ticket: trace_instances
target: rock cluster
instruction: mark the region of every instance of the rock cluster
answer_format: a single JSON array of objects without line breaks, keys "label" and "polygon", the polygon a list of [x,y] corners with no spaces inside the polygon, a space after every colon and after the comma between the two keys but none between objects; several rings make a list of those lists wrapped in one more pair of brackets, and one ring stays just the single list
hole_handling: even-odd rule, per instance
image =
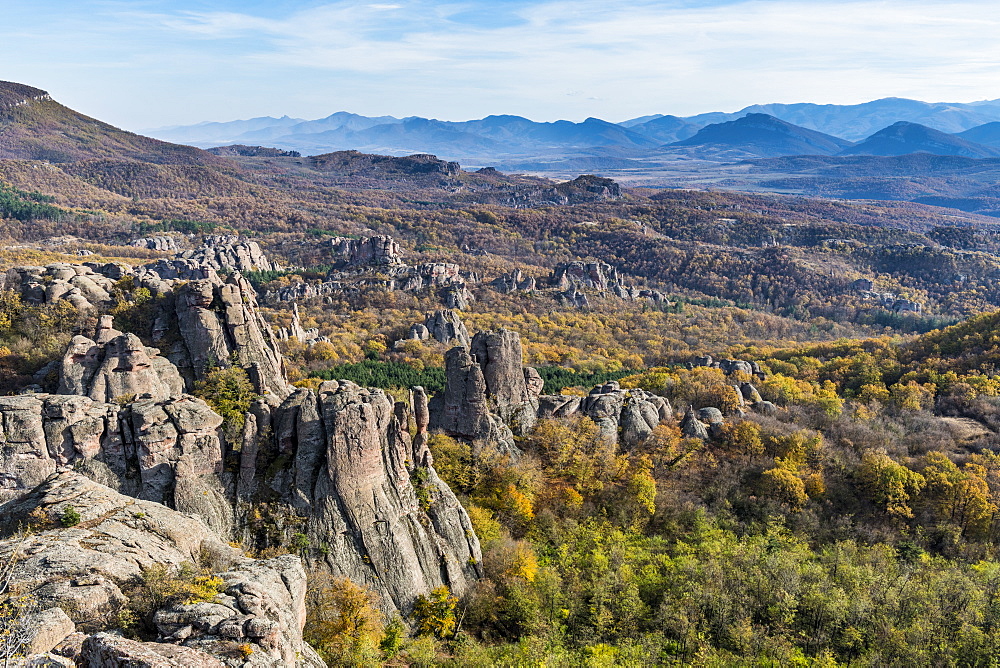
[{"label": "rock cluster", "polygon": [[643,442],[659,424],[673,419],[673,410],[669,402],[664,398],[640,389],[625,390],[613,381],[592,389],[586,397],[563,395],[544,395],[539,397],[538,417],[547,419],[569,417],[577,414],[589,417],[598,425],[601,435],[610,441],[617,442],[627,449],[635,447]]},{"label": "rock cluster", "polygon": [[575,261],[557,265],[548,282],[559,291],[556,297],[563,305],[582,307],[590,305],[582,289],[588,289],[594,292],[612,294],[619,298],[630,301],[645,299],[661,304],[669,301],[666,295],[659,291],[631,286],[625,284],[614,267],[604,262],[588,262]]},{"label": "rock cluster", "polygon": [[522,292],[533,292],[536,288],[536,280],[532,277],[524,275],[520,269],[516,269],[507,274],[503,274],[490,283],[495,290],[504,294],[508,294],[519,291]]},{"label": "rock cluster", "polygon": [[[13,573],[13,587],[32,592],[44,610],[57,606],[72,611],[70,624],[56,615],[44,622],[45,643],[32,649],[57,652],[83,666],[202,666],[247,665],[255,668],[295,666],[318,667],[325,665],[301,637],[304,622],[306,577],[298,557],[286,556],[264,561],[250,560],[224,542],[198,518],[173,511],[160,504],[124,496],[71,470],[52,475],[31,492],[0,507],[0,553],[5,559],[15,552],[24,557]],[[74,632],[73,621],[95,624],[104,618],[113,629],[118,611],[127,600],[125,585],[154,565],[177,567],[184,563],[210,563],[222,582],[219,595],[204,603],[168,607],[155,612],[154,619],[161,636],[158,642],[136,642],[102,632],[90,636]],[[55,522],[70,505],[80,514],[79,524],[65,529]],[[253,653],[233,665],[231,651],[237,642],[248,644]],[[38,527],[32,534],[19,535],[20,527],[31,523]],[[47,665],[60,665],[57,653]]]},{"label": "rock cluster", "polygon": [[11,268],[5,275],[2,288],[18,293],[24,303],[33,305],[52,304],[64,299],[80,311],[90,311],[101,304],[109,303],[112,299],[110,292],[117,280],[97,272],[89,265],[75,265],[64,263],[54,263],[44,267],[26,266]]},{"label": "rock cluster", "polygon": [[148,396],[124,405],[98,402],[84,396],[30,394],[0,398],[0,434],[7,446],[0,453],[0,499],[9,499],[32,488],[54,472],[74,466],[101,481],[135,497],[166,504],[187,512],[197,512],[217,530],[228,534],[232,527],[232,512],[228,507],[218,474],[222,472],[223,446],[217,433],[223,420],[199,399],[184,394],[159,401]]},{"label": "rock cluster", "polygon": [[472,338],[469,349],[459,346],[446,352],[446,386],[444,392],[434,397],[431,407],[431,426],[452,435],[471,440],[476,448],[488,447],[514,454],[520,453],[513,442],[513,433],[523,434],[529,431],[537,419],[538,397],[544,383],[534,368],[524,367],[520,339],[516,332],[503,329],[496,332],[479,332]]},{"label": "rock cluster", "polygon": [[201,265],[209,267],[217,271],[272,271],[280,268],[267,258],[257,242],[243,239],[235,235],[204,236],[202,246],[196,249],[178,253],[177,259],[192,260]]},{"label": "rock cluster", "polygon": [[354,239],[339,237],[334,238],[324,243],[333,257],[337,268],[361,266],[365,265],[378,266],[394,266],[405,265],[401,258],[399,245],[392,237],[384,235],[379,235],[364,239]]},{"label": "rock cluster", "polygon": [[180,250],[176,237],[170,236],[154,236],[152,237],[146,237],[134,240],[129,244],[133,247],[143,248],[160,251],[176,251]]},{"label": "rock cluster", "polygon": [[592,289],[598,292],[607,292],[613,284],[620,284],[618,273],[614,267],[604,262],[593,262],[587,263],[579,261],[560,263],[556,266],[549,281],[552,286],[563,291],[571,287],[584,287]]},{"label": "rock cluster", "polygon": [[763,379],[766,377],[757,361],[747,361],[732,359],[722,359],[716,360],[710,355],[696,356],[692,361],[688,363],[688,368],[701,367],[706,367],[717,368],[730,375],[738,372],[754,376]]},{"label": "rock cluster", "polygon": [[[279,499],[290,511],[305,520],[300,529],[322,553],[318,558],[334,575],[344,575],[380,594],[385,609],[410,610],[414,598],[443,583],[460,596],[479,575],[480,547],[468,517],[449,488],[437,477],[426,449],[427,410],[425,393],[415,389],[412,412],[418,427],[418,438],[412,441],[407,430],[411,407],[391,400],[382,390],[361,388],[348,381],[326,381],[316,391],[298,390],[277,406],[260,401],[253,408],[242,443],[238,491],[244,510],[252,512],[254,498]],[[288,462],[284,467],[273,466],[275,460]],[[253,531],[253,522],[246,520],[247,531]]]},{"label": "rock cluster", "polygon": [[267,301],[281,302],[330,297],[337,295],[355,295],[366,289],[378,289],[392,291],[417,292],[425,290],[438,290],[443,304],[448,308],[466,309],[472,298],[466,284],[478,282],[479,276],[462,272],[459,265],[452,263],[432,262],[411,266],[402,261],[398,244],[392,237],[380,235],[362,239],[335,238],[323,244],[333,255],[334,265],[322,283],[297,283],[265,294]]}]

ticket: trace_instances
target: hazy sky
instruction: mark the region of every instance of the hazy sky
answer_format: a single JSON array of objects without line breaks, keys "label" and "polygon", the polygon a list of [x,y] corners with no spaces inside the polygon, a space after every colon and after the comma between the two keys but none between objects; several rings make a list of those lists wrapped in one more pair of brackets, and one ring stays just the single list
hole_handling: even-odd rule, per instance
[{"label": "hazy sky", "polygon": [[1000,98],[1000,3],[887,0],[847,2],[823,0],[694,0],[621,2],[614,0],[329,1],[253,0],[0,0],[4,26],[0,35],[0,77],[44,88],[65,105],[129,129],[284,114],[312,120],[342,109],[367,115],[414,115],[460,121],[496,113],[518,114],[537,120],[600,118],[615,121],[652,113],[687,115],[708,111],[733,111],[752,103],[785,102],[854,103],[891,95],[941,102]]}]

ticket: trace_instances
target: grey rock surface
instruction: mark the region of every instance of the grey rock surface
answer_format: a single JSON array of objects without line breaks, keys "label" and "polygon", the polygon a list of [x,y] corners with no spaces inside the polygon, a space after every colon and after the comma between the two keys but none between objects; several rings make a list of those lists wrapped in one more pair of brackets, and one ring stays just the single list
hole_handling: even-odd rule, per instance
[{"label": "grey rock surface", "polygon": [[428,315],[423,325],[429,335],[439,342],[445,344],[454,343],[463,346],[468,347],[471,341],[467,330],[459,315],[452,309],[440,309]]},{"label": "grey rock surface", "polygon": [[241,272],[254,271],[270,271],[280,268],[267,258],[257,242],[241,238],[234,235],[210,235],[203,238],[202,247],[178,253],[177,259],[192,260],[200,265],[210,267],[217,271],[237,271]]},{"label": "grey rock surface", "polygon": [[255,292],[247,280],[239,273],[234,273],[223,282],[211,279],[191,281],[180,286],[175,297],[174,312],[183,344],[180,350],[169,355],[184,375],[191,380],[202,379],[213,366],[229,366],[235,363],[248,370],[251,379],[259,393],[271,393],[282,399],[290,392],[285,373],[284,361],[279,352],[277,338],[259,312]]},{"label": "grey rock surface", "polygon": [[[361,388],[347,381],[326,381],[317,393],[300,389],[276,407],[257,407],[269,415],[254,420],[272,425],[273,439],[259,443],[255,459],[282,457],[289,465],[281,469],[256,465],[253,484],[243,488],[279,498],[305,521],[294,530],[306,533],[313,548],[313,563],[336,575],[346,576],[378,593],[386,610],[411,610],[414,598],[443,583],[461,596],[479,576],[480,548],[469,519],[452,492],[438,477],[430,464],[423,439],[414,444],[406,430],[410,408],[392,401],[382,390]],[[414,390],[415,417],[419,436],[427,421],[421,390]],[[252,513],[253,498],[246,498],[241,507]]]},{"label": "grey rock surface", "polygon": [[[108,634],[95,634],[83,641],[77,663],[88,666],[202,666],[245,665],[244,658],[233,664],[233,640],[251,646],[250,667],[323,666],[300,634],[305,620],[306,575],[299,558],[288,555],[265,561],[250,560],[224,542],[201,519],[171,510],[160,504],[127,497],[69,470],[52,475],[31,492],[0,506],[0,556],[7,557],[15,550],[24,558],[15,575],[15,586],[32,590],[45,606],[64,606],[91,624],[105,617],[113,625],[115,608],[124,602],[123,586],[153,565],[210,564],[225,584],[213,602],[163,608],[153,616],[164,642],[140,643]],[[81,515],[78,525],[64,528],[55,522],[25,537],[18,533],[22,524],[42,517],[57,518],[67,506],[73,506]],[[64,620],[53,619],[46,644],[58,644],[74,629]],[[208,625],[214,614],[232,623]],[[191,632],[178,634],[177,621],[192,627]],[[222,626],[240,633],[219,633]]]}]

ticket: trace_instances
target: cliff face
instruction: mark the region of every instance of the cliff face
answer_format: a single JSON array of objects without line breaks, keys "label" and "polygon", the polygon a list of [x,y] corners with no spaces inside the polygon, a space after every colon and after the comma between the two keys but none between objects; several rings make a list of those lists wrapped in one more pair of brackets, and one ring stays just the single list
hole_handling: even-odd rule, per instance
[{"label": "cliff face", "polygon": [[[361,388],[347,381],[322,383],[318,392],[298,390],[276,407],[260,401],[254,408],[253,424],[246,431],[241,452],[239,494],[241,511],[249,514],[261,499],[274,499],[302,520],[301,526],[315,549],[316,559],[334,573],[363,583],[382,596],[386,608],[409,610],[415,597],[442,583],[462,594],[479,575],[480,547],[468,517],[449,488],[437,476],[422,440],[412,441],[406,427],[412,409],[405,404],[391,401],[382,390]],[[425,395],[415,393],[417,427],[426,429]],[[241,523],[250,533],[274,530],[247,520]],[[249,540],[261,541],[260,534],[247,536]]]}]

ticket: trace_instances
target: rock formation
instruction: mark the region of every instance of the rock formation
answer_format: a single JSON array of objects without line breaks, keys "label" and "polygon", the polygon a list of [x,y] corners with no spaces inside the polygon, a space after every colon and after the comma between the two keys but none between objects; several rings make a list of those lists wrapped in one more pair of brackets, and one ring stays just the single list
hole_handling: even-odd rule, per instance
[{"label": "rock formation", "polygon": [[620,283],[617,270],[609,264],[602,262],[595,262],[587,263],[579,261],[557,264],[550,279],[550,284],[561,290],[565,290],[571,287],[583,287],[590,288],[598,292],[604,292],[609,290],[611,285]]},{"label": "rock formation", "polygon": [[538,406],[538,397],[541,390],[540,377],[535,369],[523,367],[523,357],[519,335],[511,330],[501,329],[495,332],[479,332],[473,338],[470,345],[470,354],[482,370],[489,405],[516,434],[526,434],[535,423]]},{"label": "rock formation", "polygon": [[134,247],[143,248],[160,251],[178,251],[179,247],[176,236],[152,236],[133,240],[130,245]]},{"label": "rock formation", "polygon": [[61,300],[67,301],[80,311],[90,311],[102,304],[110,303],[112,299],[110,292],[114,286],[115,280],[94,271],[90,266],[61,263],[54,263],[44,267],[30,266],[16,267],[8,270],[4,278],[3,288],[18,293],[24,302],[31,305],[53,304]]},{"label": "rock formation", "polygon": [[168,355],[188,381],[203,378],[210,367],[237,364],[246,369],[257,391],[262,394],[270,393],[280,398],[287,396],[290,388],[285,378],[284,361],[279,352],[276,336],[258,311],[255,291],[242,275],[234,272],[223,284],[218,278],[192,281],[182,285],[175,291],[174,310],[182,345],[171,350]]},{"label": "rock formation", "polygon": [[565,395],[546,395],[539,397],[538,418],[562,418],[580,414],[590,418],[597,424],[603,437],[611,441],[617,442],[627,449],[637,446],[650,436],[655,426],[673,419],[673,410],[666,398],[638,389],[625,390],[613,381],[592,389],[587,397],[576,397]]},{"label": "rock formation", "polygon": [[534,278],[524,276],[520,269],[516,269],[507,274],[503,274],[491,283],[492,287],[503,294],[508,294],[519,291],[522,292],[533,292],[536,288],[536,282]]},{"label": "rock formation", "polygon": [[184,395],[162,400],[143,398],[122,406],[94,401],[84,396],[31,394],[0,398],[0,434],[7,445],[0,454],[0,500],[9,499],[30,489],[58,470],[74,466],[98,480],[134,497],[166,504],[186,512],[198,513],[218,531],[227,534],[232,530],[232,513],[221,482],[223,446],[217,433],[222,421],[202,400]]},{"label": "rock formation", "polygon": [[184,393],[184,382],[174,365],[168,360],[160,356],[158,349],[146,347],[136,335],[121,333],[114,329],[109,318],[101,318],[94,340],[80,335],[74,336],[62,360],[59,376],[58,394],[85,395],[98,402],[113,402],[125,397],[144,395],[159,400]]},{"label": "rock formation", "polygon": [[446,388],[431,401],[431,426],[451,435],[469,439],[477,450],[485,446],[515,455],[520,453],[513,442],[513,433],[526,434],[537,420],[538,399],[543,383],[535,369],[523,366],[520,338],[516,332],[503,329],[496,332],[479,332],[473,338],[468,349],[458,346],[446,352]]},{"label": "rock formation", "polygon": [[698,418],[693,408],[689,406],[682,420],[680,427],[682,433],[685,437],[706,440],[709,438],[709,426],[700,420]]},{"label": "rock formation", "polygon": [[398,244],[391,236],[378,235],[364,239],[353,239],[338,237],[331,239],[323,244],[329,249],[338,268],[366,265],[381,266],[390,265],[403,265]]},{"label": "rock formation", "polygon": [[589,262],[575,261],[557,265],[549,280],[550,285],[559,290],[556,299],[565,305],[581,307],[589,305],[582,289],[586,288],[600,294],[607,293],[628,301],[635,301],[645,299],[662,304],[669,301],[664,293],[654,290],[629,286],[624,283],[614,267],[604,262]]},{"label": "rock formation", "polygon": [[[253,499],[278,499],[304,521],[298,530],[308,535],[316,558],[335,575],[344,575],[380,594],[385,609],[410,610],[414,598],[443,583],[460,596],[479,575],[480,547],[466,513],[448,487],[437,477],[426,450],[427,398],[419,388],[414,390],[414,416],[418,426],[418,439],[412,442],[406,428],[411,408],[391,400],[382,390],[361,388],[347,381],[322,382],[318,392],[298,390],[276,407],[260,401],[254,408],[253,427],[247,431],[241,452],[240,494],[243,508],[251,513]],[[249,533],[266,530],[247,520]],[[277,460],[288,462],[284,467],[273,466]]]},{"label": "rock formation", "polygon": [[[0,555],[7,557],[16,551],[24,557],[14,573],[13,586],[31,591],[45,610],[58,605],[70,611],[74,621],[117,628],[117,612],[127,600],[126,584],[154,565],[177,567],[184,563],[209,563],[222,581],[219,594],[208,602],[166,607],[155,612],[154,620],[161,636],[157,643],[143,643],[100,633],[67,644],[77,653],[72,657],[80,666],[229,666],[234,643],[247,643],[252,652],[237,665],[265,668],[293,666],[318,667],[325,665],[301,637],[305,614],[306,576],[298,557],[286,556],[260,561],[245,558],[240,551],[229,546],[198,518],[173,511],[160,504],[125,496],[69,470],[52,475],[30,492],[0,507]],[[55,520],[71,505],[80,515],[79,524],[65,529]],[[30,523],[39,528],[23,537],[19,530]],[[72,633],[72,624],[48,627]],[[63,642],[50,634],[47,644]]]},{"label": "rock formation", "polygon": [[269,301],[281,302],[320,298],[334,295],[357,294],[366,289],[414,292],[431,289],[439,290],[442,301],[448,308],[466,308],[472,297],[466,286],[479,280],[478,276],[462,272],[458,264],[431,261],[410,267],[401,260],[398,243],[389,236],[375,236],[364,239],[335,238],[324,244],[333,255],[334,265],[324,282],[316,284],[299,283],[270,292],[264,297]]},{"label": "rock formation", "polygon": [[217,235],[204,237],[202,246],[196,249],[181,252],[177,254],[177,259],[192,260],[198,264],[209,267],[217,271],[270,271],[280,268],[267,258],[257,242],[243,239],[235,235]]},{"label": "rock formation", "polygon": [[468,347],[471,341],[467,329],[458,314],[454,310],[444,309],[435,311],[427,316],[423,325],[429,336],[441,343],[447,344],[455,342],[459,345]]},{"label": "rock formation", "polygon": [[287,328],[283,327],[279,328],[276,333],[278,340],[286,341],[293,337],[297,339],[299,342],[310,346],[320,342],[329,342],[328,338],[319,334],[318,328],[312,328],[306,329],[302,327],[297,301],[292,303],[292,321]]}]

